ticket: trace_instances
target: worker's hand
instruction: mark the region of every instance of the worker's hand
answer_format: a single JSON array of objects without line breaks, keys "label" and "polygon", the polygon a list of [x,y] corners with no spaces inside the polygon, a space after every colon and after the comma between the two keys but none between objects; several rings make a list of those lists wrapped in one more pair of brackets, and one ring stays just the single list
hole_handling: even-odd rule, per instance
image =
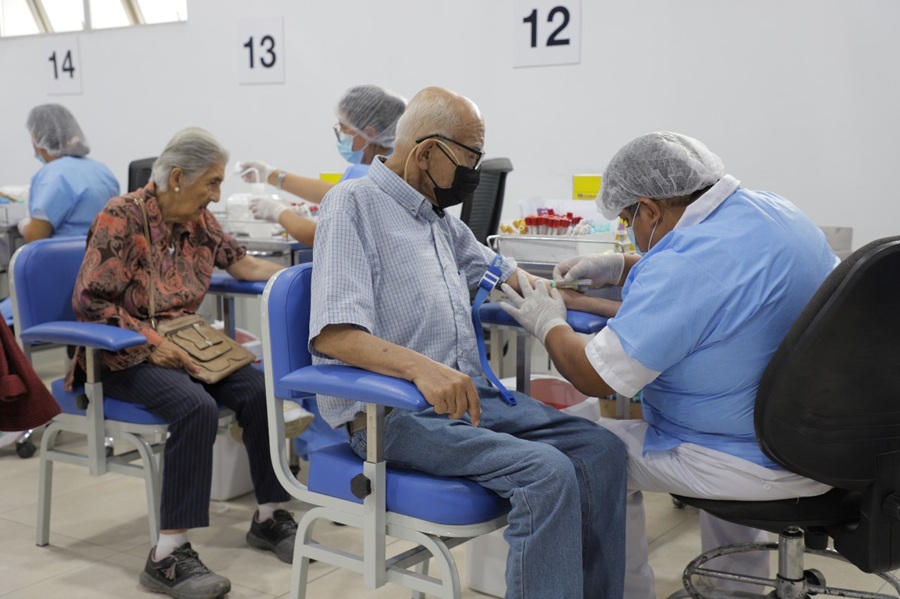
[{"label": "worker's hand", "polygon": [[467,411],[474,426],[479,426],[481,414],[480,398],[470,377],[454,369],[439,363],[435,363],[435,367],[429,369],[427,373],[414,377],[412,381],[422,394],[427,402],[434,407],[435,412],[439,414],[447,414],[454,419],[460,419]]},{"label": "worker's hand", "polygon": [[154,365],[173,369],[182,368],[190,374],[199,373],[199,369],[190,358],[186,351],[167,339],[163,339],[163,341],[151,351],[149,358],[150,363]]},{"label": "worker's hand", "polygon": [[590,279],[590,283],[577,285],[578,289],[599,288],[611,285],[618,285],[624,271],[624,254],[618,253],[611,253],[607,254],[596,254],[576,256],[565,260],[556,265],[553,271],[553,278],[557,286],[575,285],[577,281]]},{"label": "worker's hand", "polygon": [[287,205],[268,198],[255,197],[250,200],[250,209],[256,219],[265,220],[278,224],[280,215],[285,211],[289,209]]},{"label": "worker's hand", "polygon": [[504,283],[501,287],[502,291],[509,296],[512,303],[501,302],[500,307],[519,322],[519,324],[543,343],[547,334],[551,329],[561,325],[566,325],[567,310],[563,299],[558,289],[548,289],[544,280],[538,279],[533,289],[524,271],[519,270],[518,279],[519,286],[522,293],[521,297],[510,285]]},{"label": "worker's hand", "polygon": [[235,172],[241,175],[244,180],[249,183],[267,183],[269,177],[277,168],[259,161],[246,161],[235,164]]},{"label": "worker's hand", "polygon": [[31,221],[31,217],[23,217],[17,224],[18,233],[24,237],[25,233],[25,228],[29,225]]}]

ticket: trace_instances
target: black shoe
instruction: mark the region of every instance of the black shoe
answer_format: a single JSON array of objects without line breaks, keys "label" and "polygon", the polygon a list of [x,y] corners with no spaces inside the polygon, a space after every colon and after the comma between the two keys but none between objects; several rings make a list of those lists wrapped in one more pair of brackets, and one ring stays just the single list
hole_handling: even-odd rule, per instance
[{"label": "black shoe", "polygon": [[192,549],[190,543],[185,543],[168,556],[159,561],[153,560],[155,548],[151,549],[144,570],[140,575],[140,581],[144,586],[153,591],[166,594],[176,599],[215,599],[228,593],[232,587],[229,580],[210,571],[201,561],[196,551]]},{"label": "black shoe", "polygon": [[250,530],[246,536],[247,543],[255,548],[273,551],[281,561],[292,564],[297,525],[289,511],[279,509],[274,512],[273,518],[261,523],[257,521],[258,511],[254,513]]}]

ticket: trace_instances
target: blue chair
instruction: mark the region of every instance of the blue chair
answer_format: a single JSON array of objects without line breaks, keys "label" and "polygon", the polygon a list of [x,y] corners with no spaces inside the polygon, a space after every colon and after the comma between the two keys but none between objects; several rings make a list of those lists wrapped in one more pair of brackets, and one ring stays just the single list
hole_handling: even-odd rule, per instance
[{"label": "blue chair", "polygon": [[[158,511],[161,489],[160,478],[161,454],[167,434],[167,423],[140,406],[103,395],[99,351],[115,351],[145,343],[145,338],[138,333],[102,324],[76,322],[72,308],[72,295],[76,278],[85,252],[85,237],[43,239],[27,244],[18,250],[12,259],[10,284],[16,323],[16,336],[27,356],[36,345],[49,344],[86,346],[87,383],[70,392],[63,389],[63,378],[56,380],[51,385],[53,395],[63,411],[47,425],[41,441],[39,491],[36,543],[40,546],[48,545],[53,465],[55,461],[85,466],[93,476],[114,472],[143,478],[145,482],[151,543],[157,538],[159,531]],[[57,437],[62,431],[86,435],[87,446],[83,452],[55,448]],[[106,451],[106,437],[129,442],[135,449],[119,455]]]},{"label": "blue chair", "polygon": [[[293,562],[291,598],[305,598],[310,558],[362,574],[366,586],[377,588],[388,582],[412,589],[414,598],[427,594],[449,599],[459,598],[461,591],[459,576],[450,549],[474,537],[497,530],[506,524],[509,502],[469,480],[431,476],[416,471],[387,467],[383,454],[383,420],[385,407],[422,410],[429,406],[412,383],[347,366],[331,365],[312,366],[308,350],[311,264],[301,264],[282,271],[270,280],[263,295],[263,346],[272,459],[278,478],[291,495],[312,506],[299,521]],[[291,474],[283,442],[283,399],[297,400],[316,392],[368,403],[368,457],[363,461],[346,444],[327,447],[310,455],[308,485],[303,485]],[[313,524],[322,520],[342,523],[362,530],[363,548],[359,555],[321,544],[312,539]],[[409,540],[417,546],[389,557],[386,537]],[[428,562],[433,557],[439,566],[440,577],[428,574]]]}]

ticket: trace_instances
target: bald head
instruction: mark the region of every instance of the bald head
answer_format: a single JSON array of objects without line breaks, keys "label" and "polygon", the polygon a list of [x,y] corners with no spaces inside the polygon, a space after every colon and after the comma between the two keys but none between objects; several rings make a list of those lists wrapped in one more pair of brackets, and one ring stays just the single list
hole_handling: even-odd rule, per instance
[{"label": "bald head", "polygon": [[477,106],[468,98],[441,87],[428,87],[418,92],[409,102],[406,110],[397,125],[396,154],[404,154],[416,145],[416,141],[429,135],[438,134],[462,141],[466,138],[470,142],[477,142],[477,148],[482,149],[484,133],[484,124]]}]

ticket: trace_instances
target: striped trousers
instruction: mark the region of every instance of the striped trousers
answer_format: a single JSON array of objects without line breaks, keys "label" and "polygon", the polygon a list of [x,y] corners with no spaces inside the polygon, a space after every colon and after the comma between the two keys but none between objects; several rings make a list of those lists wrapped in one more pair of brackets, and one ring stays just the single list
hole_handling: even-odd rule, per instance
[{"label": "striped trousers", "polygon": [[248,365],[215,384],[208,385],[191,378],[184,370],[159,367],[145,362],[121,371],[105,372],[103,378],[104,395],[141,405],[169,422],[169,436],[164,452],[160,525],[163,530],[208,527],[212,472],[213,448],[218,428],[219,404],[232,410],[243,429],[244,444],[248,453],[251,475],[258,503],[285,502],[290,497],[276,478],[269,451],[264,376],[261,372]]}]

